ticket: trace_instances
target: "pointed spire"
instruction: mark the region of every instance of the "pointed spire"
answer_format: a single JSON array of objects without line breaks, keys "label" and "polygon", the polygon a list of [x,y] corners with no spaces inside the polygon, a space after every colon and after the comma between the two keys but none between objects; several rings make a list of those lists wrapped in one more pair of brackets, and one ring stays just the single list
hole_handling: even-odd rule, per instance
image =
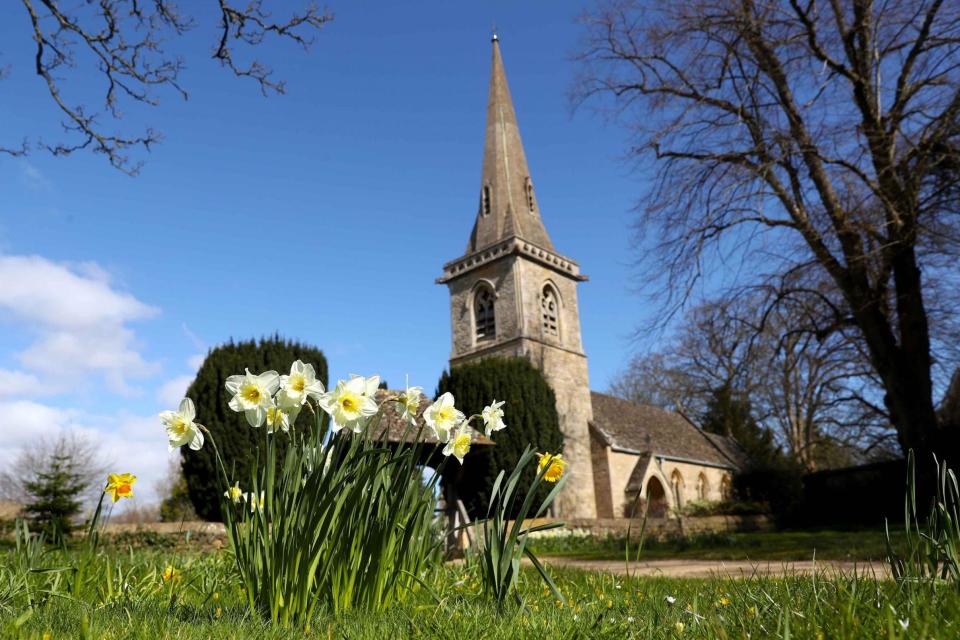
[{"label": "pointed spire", "polygon": [[552,252],[553,247],[542,222],[525,154],[500,52],[498,35],[494,32],[492,39],[493,57],[488,100],[482,176],[477,217],[467,250],[471,253],[508,237],[517,236]]}]

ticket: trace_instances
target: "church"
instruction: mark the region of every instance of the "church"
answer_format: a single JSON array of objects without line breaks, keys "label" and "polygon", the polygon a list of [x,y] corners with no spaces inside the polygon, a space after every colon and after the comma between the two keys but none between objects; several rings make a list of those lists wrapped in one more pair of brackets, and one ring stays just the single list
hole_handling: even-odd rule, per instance
[{"label": "church", "polygon": [[576,286],[587,280],[578,263],[557,251],[548,235],[528,165],[497,39],[494,35],[481,180],[476,218],[463,255],[445,264],[437,283],[449,287],[452,335],[451,367],[490,356],[517,356],[527,358],[539,368],[554,391],[570,476],[556,503],[557,516],[587,518],[608,518],[629,516],[639,496],[646,500],[650,516],[668,515],[692,501],[719,501],[729,496],[732,473],[743,464],[742,452],[733,440],[704,432],[678,414],[649,406],[643,406],[590,390],[587,356],[582,345]]}]

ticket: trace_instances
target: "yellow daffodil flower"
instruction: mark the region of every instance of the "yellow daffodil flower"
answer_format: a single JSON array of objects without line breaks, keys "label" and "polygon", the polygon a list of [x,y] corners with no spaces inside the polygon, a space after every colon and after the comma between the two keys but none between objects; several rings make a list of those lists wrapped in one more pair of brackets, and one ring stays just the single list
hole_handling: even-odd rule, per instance
[{"label": "yellow daffodil flower", "polygon": [[484,424],[484,433],[488,438],[494,432],[506,428],[503,418],[504,414],[501,407],[506,403],[503,401],[497,402],[495,399],[492,404],[483,409],[481,414]]},{"label": "yellow daffodil flower", "polygon": [[112,502],[115,503],[122,498],[129,498],[133,496],[133,486],[137,479],[135,475],[129,473],[117,474],[111,473],[108,477],[108,481],[104,493],[111,494]]},{"label": "yellow daffodil flower", "polygon": [[238,480],[233,486],[228,488],[228,490],[224,492],[224,496],[229,499],[234,503],[238,503],[242,499],[243,493],[239,486]]},{"label": "yellow daffodil flower", "polygon": [[469,452],[471,444],[471,434],[467,429],[455,430],[443,450],[445,456],[453,455],[462,465],[464,456]]},{"label": "yellow daffodil flower", "polygon": [[353,375],[349,381],[340,380],[333,390],[322,395],[319,401],[320,406],[331,416],[333,423],[331,429],[335,433],[344,428],[349,428],[356,433],[361,432],[368,419],[377,413],[378,407],[374,398],[379,384],[379,375],[368,378]]},{"label": "yellow daffodil flower", "polygon": [[298,359],[292,364],[290,374],[281,376],[280,381],[280,391],[277,396],[277,403],[286,410],[301,407],[310,397],[317,401],[325,391],[322,382],[316,379],[314,367],[310,364],[305,364]]},{"label": "yellow daffodil flower", "polygon": [[539,459],[537,473],[543,472],[543,478],[546,482],[555,483],[564,475],[567,463],[562,458],[562,454],[552,454],[547,453],[543,454],[538,454]]}]

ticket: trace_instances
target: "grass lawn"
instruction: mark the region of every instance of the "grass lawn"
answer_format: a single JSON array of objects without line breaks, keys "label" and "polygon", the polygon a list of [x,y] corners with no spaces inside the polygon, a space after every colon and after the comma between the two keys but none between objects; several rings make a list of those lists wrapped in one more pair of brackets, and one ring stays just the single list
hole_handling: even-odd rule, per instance
[{"label": "grass lawn", "polygon": [[[408,594],[404,603],[380,612],[356,611],[341,615],[320,611],[308,630],[291,631],[267,627],[247,614],[228,552],[175,554],[161,551],[121,551],[105,550],[78,571],[55,571],[80,558],[75,554],[48,553],[27,563],[12,550],[0,554],[0,632],[4,638],[286,638],[293,637],[386,639],[391,638],[908,638],[960,636],[960,595],[954,587],[922,585],[905,586],[849,576],[821,575],[816,577],[686,580],[658,578],[628,578],[560,569],[554,575],[567,603],[557,602],[532,572],[525,574],[522,589],[525,606],[511,606],[499,613],[483,594],[474,567],[450,564],[424,577],[425,587]],[[176,569],[172,579],[164,581],[163,573],[168,564]]]},{"label": "grass lawn", "polygon": [[[859,531],[789,531],[712,534],[660,540],[650,539],[644,541],[641,558],[646,559],[764,560],[809,560],[814,557],[825,560],[869,560],[882,561],[886,556],[885,536],[882,529]],[[531,545],[539,555],[598,560],[623,560],[626,542],[623,537],[598,539],[565,536],[536,539]],[[891,535],[895,548],[903,538],[902,530],[892,528]],[[631,557],[635,557],[636,543],[631,543]]]}]

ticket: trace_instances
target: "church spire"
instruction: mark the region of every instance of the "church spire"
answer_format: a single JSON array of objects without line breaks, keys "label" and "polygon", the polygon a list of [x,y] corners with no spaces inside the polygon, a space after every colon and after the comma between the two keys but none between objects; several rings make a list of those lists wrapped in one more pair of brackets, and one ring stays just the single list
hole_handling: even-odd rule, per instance
[{"label": "church spire", "polygon": [[495,33],[492,38],[492,66],[488,99],[483,164],[477,217],[466,252],[471,253],[514,235],[553,252],[553,247],[542,222],[526,158],[499,48],[499,39]]}]

